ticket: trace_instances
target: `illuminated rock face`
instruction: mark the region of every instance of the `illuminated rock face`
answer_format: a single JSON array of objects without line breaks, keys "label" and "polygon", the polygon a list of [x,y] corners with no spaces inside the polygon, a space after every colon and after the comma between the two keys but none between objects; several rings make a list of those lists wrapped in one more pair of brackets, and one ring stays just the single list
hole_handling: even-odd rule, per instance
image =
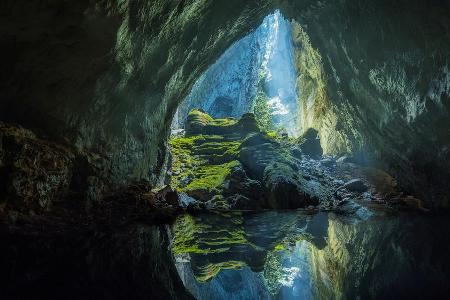
[{"label": "illuminated rock face", "polygon": [[[102,169],[98,172],[115,186],[143,178],[158,182],[166,158],[166,143],[172,118],[181,100],[186,96],[197,79],[235,42],[245,36],[262,23],[264,17],[278,9],[289,20],[295,20],[309,37],[311,48],[305,46],[304,39],[298,38],[299,30],[293,26],[298,95],[302,109],[302,128],[313,127],[319,131],[325,153],[353,152],[365,160],[377,161],[397,177],[401,184],[436,206],[448,206],[448,183],[450,166],[449,73],[448,1],[428,3],[419,0],[395,2],[385,0],[303,1],[181,1],[124,1],[98,0],[73,2],[9,1],[2,6],[1,46],[6,58],[2,69],[0,85],[1,94],[0,115],[1,120],[20,124],[38,130],[51,140],[99,153]],[[310,49],[309,54],[302,57],[302,49]],[[312,65],[320,68],[303,68]]]}]

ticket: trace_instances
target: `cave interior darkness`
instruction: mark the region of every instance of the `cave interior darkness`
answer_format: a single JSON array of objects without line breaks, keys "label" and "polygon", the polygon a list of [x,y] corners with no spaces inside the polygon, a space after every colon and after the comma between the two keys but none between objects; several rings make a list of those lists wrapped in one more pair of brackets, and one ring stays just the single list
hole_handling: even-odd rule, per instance
[{"label": "cave interior darkness", "polygon": [[210,1],[204,0],[86,0],[74,2],[41,0],[19,1],[8,0],[0,4],[0,44],[4,54],[0,87],[0,299],[433,299],[446,299],[450,293],[450,206],[450,0],[339,0],[247,0]]}]

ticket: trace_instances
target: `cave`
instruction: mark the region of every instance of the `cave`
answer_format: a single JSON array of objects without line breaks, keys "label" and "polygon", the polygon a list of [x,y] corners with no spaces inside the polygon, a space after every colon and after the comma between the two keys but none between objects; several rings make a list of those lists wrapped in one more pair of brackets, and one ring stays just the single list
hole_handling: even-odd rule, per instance
[{"label": "cave", "polygon": [[5,1],[0,4],[0,43],[4,59],[0,73],[0,299],[446,299],[450,292],[450,206],[450,1],[324,0],[251,0],[247,1],[161,0]]}]

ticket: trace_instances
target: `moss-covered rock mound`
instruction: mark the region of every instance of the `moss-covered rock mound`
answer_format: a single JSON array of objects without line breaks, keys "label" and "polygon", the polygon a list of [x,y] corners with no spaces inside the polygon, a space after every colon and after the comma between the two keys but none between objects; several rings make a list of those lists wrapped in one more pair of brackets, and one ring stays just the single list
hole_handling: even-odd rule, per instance
[{"label": "moss-covered rock mound", "polygon": [[238,120],[231,118],[215,119],[199,109],[194,109],[189,114],[187,119],[185,136],[172,138],[170,144],[173,157],[172,172],[172,183],[178,190],[199,201],[202,207],[212,209],[246,209],[250,210],[268,208],[297,208],[312,205],[317,205],[319,201],[318,197],[308,191],[302,183],[299,166],[301,157],[299,148],[285,137],[278,137],[276,133],[268,133],[259,128],[253,114],[245,114]]}]

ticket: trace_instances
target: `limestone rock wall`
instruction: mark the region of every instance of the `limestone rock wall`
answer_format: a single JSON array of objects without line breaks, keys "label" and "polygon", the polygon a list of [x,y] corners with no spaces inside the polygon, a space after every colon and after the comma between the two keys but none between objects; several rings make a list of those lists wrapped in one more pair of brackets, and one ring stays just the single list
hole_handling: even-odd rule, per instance
[{"label": "limestone rock wall", "polygon": [[[450,140],[449,95],[449,34],[450,18],[448,14],[450,1],[433,1],[425,3],[421,1],[345,1],[319,1],[307,7],[303,4],[283,2],[287,16],[295,19],[293,38],[296,42],[296,59],[299,76],[298,85],[300,99],[303,105],[304,123],[317,129],[325,143],[324,150],[329,153],[352,152],[362,160],[379,165],[396,176],[404,188],[428,200],[436,206],[448,206],[449,185],[444,183],[449,177]],[[302,28],[308,34],[310,45],[304,42]]]}]

